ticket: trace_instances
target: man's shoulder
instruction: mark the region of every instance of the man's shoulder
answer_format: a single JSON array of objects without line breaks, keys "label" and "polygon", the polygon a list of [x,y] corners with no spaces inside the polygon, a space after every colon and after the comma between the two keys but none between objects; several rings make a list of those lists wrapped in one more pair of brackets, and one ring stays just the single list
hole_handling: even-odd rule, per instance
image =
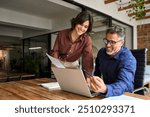
[{"label": "man's shoulder", "polygon": [[103,47],[102,48],[101,47],[99,51],[105,51],[107,49]]},{"label": "man's shoulder", "polygon": [[126,59],[127,60],[133,60],[134,62],[135,58],[130,50],[131,49],[126,48],[128,47],[123,47],[122,50],[121,54],[122,58]]},{"label": "man's shoulder", "polygon": [[131,53],[130,49],[129,49],[126,47],[122,47],[121,52],[123,55],[130,55]]},{"label": "man's shoulder", "polygon": [[103,56],[105,53],[106,55],[106,48],[102,47],[104,48],[100,48],[98,52],[98,56],[102,55],[100,56]]},{"label": "man's shoulder", "polygon": [[106,48],[100,48],[99,50],[99,54],[100,53],[106,52]]}]

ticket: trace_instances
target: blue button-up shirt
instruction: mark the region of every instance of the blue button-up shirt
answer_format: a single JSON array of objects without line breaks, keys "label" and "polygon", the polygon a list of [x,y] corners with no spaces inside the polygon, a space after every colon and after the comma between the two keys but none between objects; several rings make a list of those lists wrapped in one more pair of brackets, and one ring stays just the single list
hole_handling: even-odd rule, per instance
[{"label": "blue button-up shirt", "polygon": [[136,68],[136,60],[132,54],[130,50],[125,47],[120,48],[122,49],[113,57],[110,57],[110,56],[106,54],[106,49],[104,48],[100,49],[97,56],[96,61],[96,63],[94,75],[96,76],[103,77],[103,79],[107,87],[107,91],[105,95],[106,97],[113,96],[117,96],[122,94],[125,92],[132,92],[134,88],[134,79]]}]

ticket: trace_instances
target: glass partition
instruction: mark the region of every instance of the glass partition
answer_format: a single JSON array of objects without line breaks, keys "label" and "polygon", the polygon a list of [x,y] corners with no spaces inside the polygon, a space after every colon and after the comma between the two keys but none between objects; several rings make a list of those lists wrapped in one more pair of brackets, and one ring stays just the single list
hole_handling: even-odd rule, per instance
[{"label": "glass partition", "polygon": [[89,10],[89,11],[93,17],[93,24],[92,33],[91,31],[90,35],[92,38],[93,43],[94,61],[100,48],[104,47],[103,39],[105,36],[106,31],[109,26],[109,22],[108,17],[104,16],[101,14],[97,12]]},{"label": "glass partition", "polygon": [[36,77],[42,77],[49,76],[50,74],[50,69],[48,65],[48,59],[46,55],[46,53],[47,53],[49,49],[48,50],[49,46],[48,35],[47,33],[46,35],[38,36],[30,38],[24,40],[24,72],[27,73],[31,73],[36,75]]}]

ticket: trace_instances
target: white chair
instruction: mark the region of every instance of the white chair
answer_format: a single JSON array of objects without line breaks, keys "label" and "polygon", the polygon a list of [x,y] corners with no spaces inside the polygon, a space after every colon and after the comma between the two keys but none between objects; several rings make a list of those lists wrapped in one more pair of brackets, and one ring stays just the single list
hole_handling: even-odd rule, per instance
[{"label": "white chair", "polygon": [[150,88],[150,65],[146,65],[145,69],[144,78],[144,85],[147,85],[148,88]]}]

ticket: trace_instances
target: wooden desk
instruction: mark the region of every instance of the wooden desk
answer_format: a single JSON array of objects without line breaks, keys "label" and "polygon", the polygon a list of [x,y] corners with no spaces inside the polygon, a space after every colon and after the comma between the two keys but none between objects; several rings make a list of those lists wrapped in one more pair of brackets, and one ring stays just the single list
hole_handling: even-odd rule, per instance
[{"label": "wooden desk", "polygon": [[[55,82],[55,80],[54,79],[42,78],[40,79],[25,80],[17,81],[6,82],[4,83],[0,83],[0,99],[3,100],[98,100],[103,99],[103,98],[99,96],[92,98],[90,98],[86,97],[71,93],[63,91],[59,89],[49,90],[45,88],[38,85],[38,84],[50,82]],[[142,96],[136,94],[126,93],[126,95],[130,96],[144,99],[149,100],[150,100],[150,97]]]}]

